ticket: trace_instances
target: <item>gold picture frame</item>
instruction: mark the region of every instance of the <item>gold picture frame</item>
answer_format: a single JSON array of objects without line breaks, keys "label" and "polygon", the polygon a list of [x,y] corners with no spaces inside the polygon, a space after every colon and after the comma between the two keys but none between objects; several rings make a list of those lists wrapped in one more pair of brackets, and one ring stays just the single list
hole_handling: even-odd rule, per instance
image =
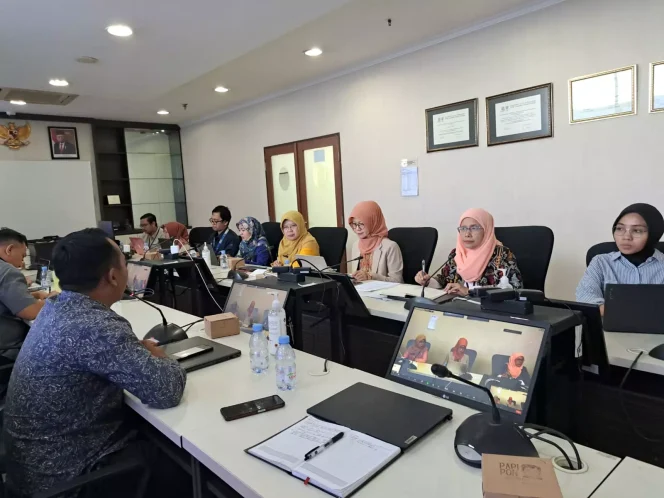
[{"label": "gold picture frame", "polygon": [[568,87],[569,119],[570,124],[575,124],[634,115],[638,114],[637,95],[637,64],[569,79]]},{"label": "gold picture frame", "polygon": [[[650,65],[649,104],[649,113],[655,113],[664,112],[664,60],[651,63]],[[661,93],[655,94],[656,91],[660,91],[659,87],[661,84]],[[659,85],[655,84],[661,81]],[[656,71],[658,67],[660,70]]]}]

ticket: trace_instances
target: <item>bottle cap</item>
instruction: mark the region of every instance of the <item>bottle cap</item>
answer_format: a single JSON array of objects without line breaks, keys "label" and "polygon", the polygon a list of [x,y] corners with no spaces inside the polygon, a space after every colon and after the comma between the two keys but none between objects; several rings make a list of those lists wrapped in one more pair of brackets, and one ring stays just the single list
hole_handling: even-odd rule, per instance
[{"label": "bottle cap", "polygon": [[253,333],[254,332],[262,332],[263,330],[263,325],[260,323],[254,323],[252,326]]},{"label": "bottle cap", "polygon": [[286,335],[281,335],[278,340],[278,344],[282,345],[283,344],[289,344],[290,342],[290,337]]},{"label": "bottle cap", "polygon": [[221,252],[222,255],[225,255],[226,253],[225,249],[224,251],[223,249]]}]

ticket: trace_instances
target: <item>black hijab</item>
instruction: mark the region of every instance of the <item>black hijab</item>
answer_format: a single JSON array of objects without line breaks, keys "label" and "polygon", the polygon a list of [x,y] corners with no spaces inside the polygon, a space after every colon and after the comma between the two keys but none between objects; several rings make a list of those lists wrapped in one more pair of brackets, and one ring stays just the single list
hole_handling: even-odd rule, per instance
[{"label": "black hijab", "polygon": [[648,237],[645,245],[643,249],[637,253],[628,255],[621,254],[630,262],[637,267],[645,262],[649,257],[653,256],[657,244],[664,233],[664,219],[662,215],[654,206],[643,203],[638,203],[629,206],[621,212],[613,224],[614,230],[620,219],[627,214],[634,213],[639,214],[645,221],[648,228]]}]

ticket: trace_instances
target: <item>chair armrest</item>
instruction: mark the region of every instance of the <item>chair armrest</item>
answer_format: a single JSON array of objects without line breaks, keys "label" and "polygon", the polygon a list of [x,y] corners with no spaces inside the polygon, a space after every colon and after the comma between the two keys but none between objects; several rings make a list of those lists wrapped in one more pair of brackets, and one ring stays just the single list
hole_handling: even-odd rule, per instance
[{"label": "chair armrest", "polygon": [[114,464],[96,471],[93,471],[70,480],[59,484],[48,490],[35,493],[30,498],[55,498],[65,493],[73,491],[90,484],[95,483],[126,473],[145,467],[145,462],[137,456],[120,463]]}]

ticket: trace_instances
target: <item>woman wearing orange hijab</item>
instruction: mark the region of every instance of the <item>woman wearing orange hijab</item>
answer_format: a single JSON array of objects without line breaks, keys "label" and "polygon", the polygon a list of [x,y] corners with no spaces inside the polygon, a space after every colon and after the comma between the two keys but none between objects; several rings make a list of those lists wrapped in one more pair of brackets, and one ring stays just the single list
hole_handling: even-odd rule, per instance
[{"label": "woman wearing orange hijab", "polygon": [[364,201],[357,204],[351,212],[348,222],[358,239],[352,247],[352,259],[362,256],[353,275],[355,279],[360,281],[371,280],[377,280],[403,283],[403,260],[399,246],[388,238],[388,231],[382,211],[379,205],[373,201]]},{"label": "woman wearing orange hijab", "polygon": [[[466,211],[461,217],[459,223],[456,248],[452,250],[445,265],[429,285],[435,288],[444,288],[448,293],[463,296],[468,295],[470,286],[490,287],[498,285],[504,271],[511,286],[516,289],[522,288],[522,278],[514,254],[497,239],[494,232],[494,221],[492,215],[483,209],[472,208]],[[421,286],[430,279],[429,275],[419,271],[415,279]]]},{"label": "woman wearing orange hijab", "polygon": [[525,357],[523,353],[515,353],[510,356],[505,372],[499,375],[497,377],[514,379],[522,381],[525,385],[529,385],[531,378],[526,367],[524,365]]},{"label": "woman wearing orange hijab", "polygon": [[448,354],[443,364],[445,366],[454,374],[459,376],[468,372],[469,366],[469,356],[465,353],[469,342],[464,338],[460,338]]}]

